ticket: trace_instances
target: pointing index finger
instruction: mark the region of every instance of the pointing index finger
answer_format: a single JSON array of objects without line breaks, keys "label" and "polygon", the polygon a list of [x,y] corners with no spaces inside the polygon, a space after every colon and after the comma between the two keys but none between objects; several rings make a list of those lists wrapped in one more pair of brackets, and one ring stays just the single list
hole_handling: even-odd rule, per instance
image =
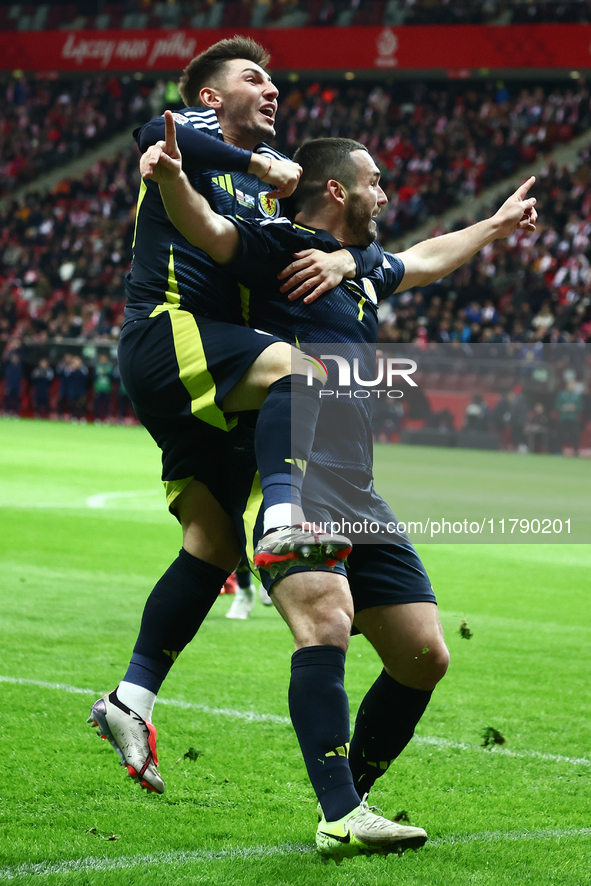
[{"label": "pointing index finger", "polygon": [[517,190],[516,195],[519,200],[524,200],[529,190],[535,182],[535,176],[532,176],[524,182]]},{"label": "pointing index finger", "polygon": [[165,142],[164,149],[167,154],[172,155],[177,150],[176,131],[176,126],[172,112],[169,110],[164,111],[165,125]]}]

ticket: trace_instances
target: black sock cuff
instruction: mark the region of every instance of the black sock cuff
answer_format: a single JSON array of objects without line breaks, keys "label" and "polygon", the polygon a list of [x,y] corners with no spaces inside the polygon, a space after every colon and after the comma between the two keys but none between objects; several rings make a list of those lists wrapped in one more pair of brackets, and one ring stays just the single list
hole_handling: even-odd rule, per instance
[{"label": "black sock cuff", "polygon": [[291,664],[292,672],[295,668],[313,665],[333,666],[344,671],[345,666],[346,654],[340,647],[329,645],[321,645],[301,648],[292,654]]},{"label": "black sock cuff", "polygon": [[400,683],[383,669],[376,682],[381,682],[385,689],[390,692],[396,692],[399,697],[403,698],[410,703],[416,702],[426,705],[431,697],[434,690],[425,690],[413,688]]},{"label": "black sock cuff", "polygon": [[211,583],[217,584],[220,589],[231,572],[206,562],[192,555],[183,548],[181,548],[177,562],[184,568],[188,570],[192,577],[196,580],[208,585]]}]

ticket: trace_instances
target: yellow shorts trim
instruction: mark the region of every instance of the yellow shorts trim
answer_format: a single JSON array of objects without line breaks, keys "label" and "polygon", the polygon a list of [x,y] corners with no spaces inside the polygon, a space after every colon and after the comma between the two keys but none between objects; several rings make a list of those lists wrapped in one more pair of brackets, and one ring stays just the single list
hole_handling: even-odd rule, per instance
[{"label": "yellow shorts trim", "polygon": [[254,565],[253,561],[254,551],[253,536],[255,524],[261,507],[263,502],[263,495],[258,470],[255,474],[246,506],[242,517],[244,526],[246,546],[246,555],[252,571],[258,576],[258,570]]},{"label": "yellow shorts trim", "polygon": [[178,497],[194,478],[191,476],[189,477],[178,480],[163,481],[167,505],[170,512],[174,514],[174,503]]},{"label": "yellow shorts trim", "polygon": [[230,425],[226,420],[224,413],[215,403],[216,387],[214,380],[207,366],[207,361],[199,328],[194,316],[188,312],[180,310],[172,310],[169,314],[172,329],[175,351],[179,367],[179,377],[191,397],[191,411],[193,415],[210,425],[225,431],[235,423],[235,419]]}]

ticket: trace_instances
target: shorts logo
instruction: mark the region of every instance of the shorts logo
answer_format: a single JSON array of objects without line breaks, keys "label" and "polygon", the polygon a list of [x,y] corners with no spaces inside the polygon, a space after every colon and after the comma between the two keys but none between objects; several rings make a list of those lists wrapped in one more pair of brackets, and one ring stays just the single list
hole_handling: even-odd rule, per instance
[{"label": "shorts logo", "polygon": [[273,198],[269,198],[266,193],[259,193],[259,207],[264,215],[271,218],[277,217],[279,213],[279,205],[277,200]]},{"label": "shorts logo", "polygon": [[173,112],[172,116],[175,121],[181,125],[186,125],[190,123],[190,120],[185,116],[177,112]]}]

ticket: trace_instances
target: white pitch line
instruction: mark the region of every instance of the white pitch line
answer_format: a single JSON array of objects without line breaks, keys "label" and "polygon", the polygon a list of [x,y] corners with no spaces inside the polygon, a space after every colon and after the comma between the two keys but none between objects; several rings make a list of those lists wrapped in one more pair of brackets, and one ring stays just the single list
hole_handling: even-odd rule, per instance
[{"label": "white pitch line", "polygon": [[528,758],[568,763],[574,765],[582,765],[591,766],[591,760],[587,758],[583,758],[569,757],[565,755],[555,754],[528,750],[516,751],[499,747],[492,747],[484,748],[480,745],[475,745],[451,740],[425,736],[415,735],[414,739],[417,743],[434,746],[440,748],[451,748],[463,750],[481,750],[493,755],[497,755],[521,758]]},{"label": "white pitch line", "polygon": [[158,495],[162,497],[161,491],[156,489],[144,490],[132,491],[109,492],[92,495],[86,499],[86,505],[90,508],[103,508],[107,506],[107,503],[114,500]]},{"label": "white pitch line", "polygon": [[255,859],[293,854],[297,852],[304,853],[312,852],[313,847],[295,844],[283,844],[276,847],[246,847],[224,850],[200,850],[189,852],[163,852],[138,856],[122,856],[114,858],[98,858],[92,856],[58,862],[25,863],[0,869],[0,880],[11,880],[26,876],[45,876],[84,872],[107,872],[113,870],[123,870],[135,867],[180,865],[198,862],[209,862],[227,859]]},{"label": "white pitch line", "polygon": [[[516,758],[524,758],[591,767],[591,759],[529,750],[514,751],[502,748],[483,748],[482,746],[435,737],[415,735],[413,741],[420,744],[436,747],[440,749],[450,748],[468,751],[475,751],[486,754]],[[195,710],[211,715],[243,720],[249,722],[273,723],[279,725],[290,725],[291,721],[288,717],[251,711],[241,711],[230,708],[218,708],[203,704],[159,697],[158,704],[189,710]],[[41,688],[99,697],[103,694],[100,690],[72,686],[68,684],[48,682],[0,675],[0,683],[35,686]]]},{"label": "white pitch line", "polygon": [[[215,716],[224,716],[229,718],[255,722],[269,722],[281,725],[291,725],[291,720],[287,717],[250,711],[243,711],[227,708],[217,708],[202,704],[158,697],[158,704],[186,709],[195,710]],[[70,693],[88,695],[96,698],[102,695],[103,691],[87,688],[81,688],[61,683],[54,683],[0,675],[0,682],[21,685],[29,685],[51,690],[63,691]]]},{"label": "white pitch line", "polygon": [[[29,876],[46,876],[85,872],[102,872],[145,867],[183,865],[194,863],[206,863],[228,859],[254,860],[273,857],[312,853],[315,848],[311,845],[285,843],[275,847],[240,847],[223,850],[200,850],[188,852],[161,852],[148,855],[124,856],[113,858],[98,858],[92,856],[58,862],[48,862],[28,863],[0,868],[0,880],[8,881]],[[544,829],[532,831],[486,832],[470,834],[450,834],[428,841],[427,848],[454,845],[468,845],[478,843],[498,843],[591,837],[591,828],[573,829]]]}]

